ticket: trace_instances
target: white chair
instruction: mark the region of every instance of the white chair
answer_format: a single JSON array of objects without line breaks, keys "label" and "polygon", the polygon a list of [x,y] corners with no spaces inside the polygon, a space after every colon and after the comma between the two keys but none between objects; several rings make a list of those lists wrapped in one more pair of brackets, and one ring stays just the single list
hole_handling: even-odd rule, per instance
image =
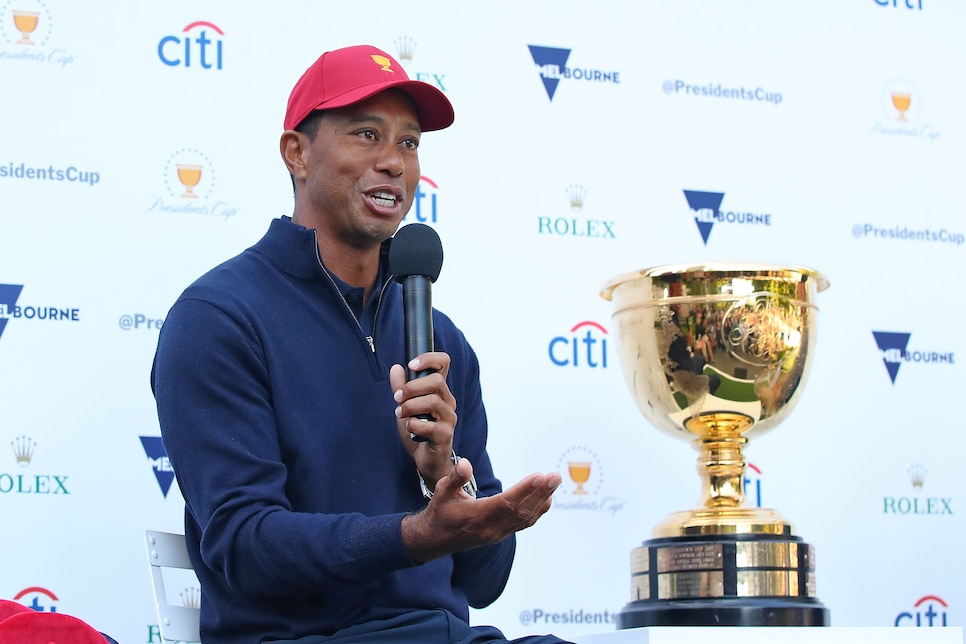
[{"label": "white chair", "polygon": [[200,642],[199,626],[200,622],[200,592],[196,593],[192,592],[193,597],[184,605],[170,604],[165,589],[163,569],[176,569],[186,571],[193,571],[188,555],[184,535],[148,530],[145,534],[148,561],[150,565],[153,588],[161,638],[165,641]]}]

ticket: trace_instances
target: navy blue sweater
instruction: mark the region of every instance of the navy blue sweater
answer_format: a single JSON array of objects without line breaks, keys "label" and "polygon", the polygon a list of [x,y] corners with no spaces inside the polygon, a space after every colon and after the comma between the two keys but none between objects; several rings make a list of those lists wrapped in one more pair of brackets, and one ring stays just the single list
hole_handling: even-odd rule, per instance
[{"label": "navy blue sweater", "polygon": [[[415,566],[408,558],[401,543],[401,518],[424,507],[413,461],[400,443],[388,375],[391,364],[405,362],[401,287],[389,278],[382,287],[372,333],[374,352],[332,277],[321,265],[315,233],[284,217],[273,221],[266,235],[251,248],[207,273],[186,289],[170,311],[161,330],[152,375],[163,441],[186,502],[185,531],[191,558],[202,585],[202,635],[206,644],[245,643],[331,633],[349,625],[395,616],[413,609],[443,608],[468,621],[468,604],[478,608],[494,602],[505,586],[515,550],[515,539]],[[471,461],[483,496],[501,491],[485,449],[487,430],[476,355],[450,319],[434,309],[435,348],[452,356],[448,382],[459,406],[453,447]]]}]

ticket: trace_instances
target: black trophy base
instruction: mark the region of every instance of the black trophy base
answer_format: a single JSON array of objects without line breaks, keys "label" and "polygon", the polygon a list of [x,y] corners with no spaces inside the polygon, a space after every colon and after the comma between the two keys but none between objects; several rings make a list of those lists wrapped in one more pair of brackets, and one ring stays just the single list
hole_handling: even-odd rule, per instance
[{"label": "black trophy base", "polygon": [[617,616],[617,629],[655,626],[830,626],[829,610],[816,601],[769,598],[716,598],[712,599],[648,601],[636,601],[628,603]]},{"label": "black trophy base", "polygon": [[814,548],[795,535],[731,534],[727,535],[703,535],[657,538],[646,541],[631,553],[631,600],[617,616],[618,629],[655,626],[830,626],[829,611],[817,600],[815,592],[815,557]]}]

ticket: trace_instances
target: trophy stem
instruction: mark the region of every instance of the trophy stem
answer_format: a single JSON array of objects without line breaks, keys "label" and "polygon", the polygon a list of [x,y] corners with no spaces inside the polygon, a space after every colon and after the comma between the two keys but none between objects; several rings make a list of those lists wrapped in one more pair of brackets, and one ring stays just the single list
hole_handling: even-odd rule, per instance
[{"label": "trophy stem", "polygon": [[750,506],[745,502],[744,483],[746,464],[742,450],[748,439],[742,434],[755,423],[751,417],[737,412],[705,412],[692,417],[684,422],[685,427],[699,436],[691,443],[699,452],[697,468],[702,478],[703,489],[699,506],[693,510],[673,513],[653,530],[653,538],[664,538],[697,535],[768,534],[778,536],[793,536],[793,526],[775,510]]},{"label": "trophy stem", "polygon": [[742,433],[753,424],[753,420],[744,414],[715,412],[692,417],[685,424],[691,431],[698,430],[700,437],[691,443],[699,452],[697,468],[702,478],[703,486],[700,507],[711,508],[734,508],[742,505],[745,499],[744,490],[744,479],[746,464],[741,450],[748,440]]}]

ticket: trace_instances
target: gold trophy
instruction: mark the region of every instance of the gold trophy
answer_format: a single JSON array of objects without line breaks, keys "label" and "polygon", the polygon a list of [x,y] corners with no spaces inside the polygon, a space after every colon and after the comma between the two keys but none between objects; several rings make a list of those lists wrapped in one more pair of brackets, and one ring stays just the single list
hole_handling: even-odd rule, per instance
[{"label": "gold trophy", "polygon": [[13,10],[13,17],[16,29],[21,33],[22,37],[16,44],[31,45],[35,44],[30,40],[29,36],[37,27],[39,20],[39,12],[31,12],[27,11]]},{"label": "gold trophy", "polygon": [[905,114],[909,109],[911,104],[911,94],[906,92],[892,92],[891,97],[893,105],[899,113],[897,121],[907,121]]},{"label": "gold trophy", "polygon": [[197,198],[197,194],[194,193],[193,188],[197,186],[201,179],[203,167],[202,165],[182,164],[177,164],[177,174],[179,181],[186,187],[186,192],[180,196],[183,198]]},{"label": "gold trophy", "polygon": [[600,296],[613,302],[619,356],[626,382],[640,411],[653,425],[671,435],[690,440],[699,453],[697,468],[704,484],[699,507],[670,514],[631,555],[631,600],[618,615],[618,628],[679,625],[828,626],[829,612],[815,597],[814,548],[795,535],[793,526],[774,510],[750,506],[744,496],[745,460],[741,450],[750,437],[774,428],[790,413],[800,396],[809,367],[816,331],[815,295],[829,286],[827,280],[811,269],[748,264],[664,265],[618,276],[606,283]]}]

